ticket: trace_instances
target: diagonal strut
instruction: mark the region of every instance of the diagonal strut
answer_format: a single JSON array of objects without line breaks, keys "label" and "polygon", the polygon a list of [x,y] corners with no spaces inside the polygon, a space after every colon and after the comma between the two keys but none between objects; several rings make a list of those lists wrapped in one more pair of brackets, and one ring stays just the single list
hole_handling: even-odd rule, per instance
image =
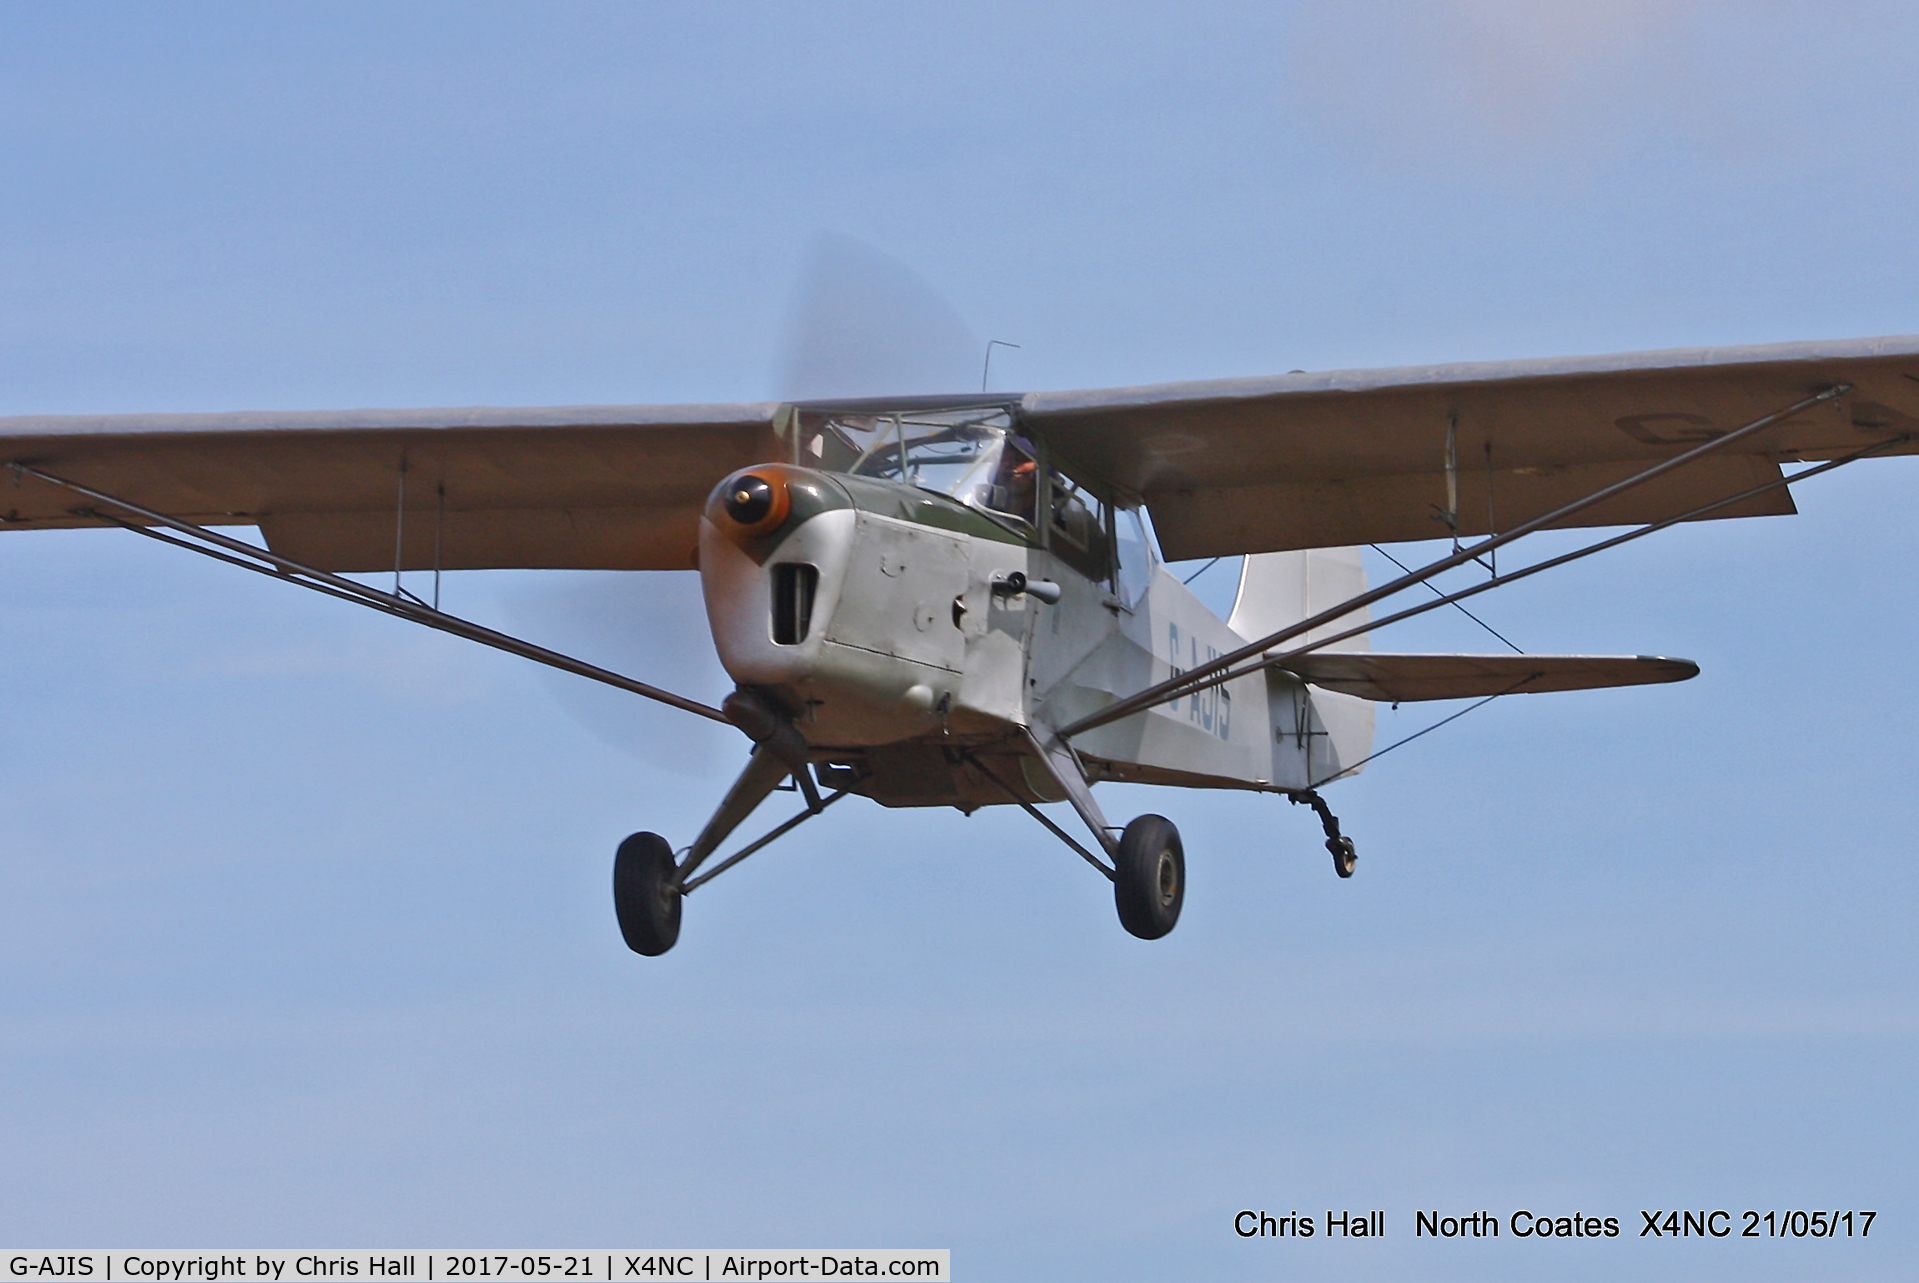
[{"label": "diagonal strut", "polygon": [[438,610],[407,596],[385,593],[348,578],[310,567],[259,547],[87,487],[20,462],[6,465],[16,474],[28,476],[175,531],[199,543],[162,536],[142,526],[93,509],[84,512],[155,539],[358,604],[633,693],[717,721],[731,724],[720,710]]},{"label": "diagonal strut", "polygon": [[1730,445],[1805,410],[1846,394],[1853,386],[1842,382],[1647,468],[1631,476],[1503,532],[1466,547],[1388,583],[1354,596],[1317,614],[1147,688],[1060,729],[1064,738],[1090,730],[1218,683],[1217,676],[1263,654],[1275,644],[1294,638],[1417,584],[1596,505],[1706,455]]},{"label": "diagonal strut", "polygon": [[[1538,573],[1598,553],[1667,528],[1846,465],[1912,439],[1910,433],[1871,444],[1846,455],[1754,487],[1737,494],[1526,567],[1497,579],[1490,580],[1280,653],[1264,655],[1241,667],[1208,677],[1189,689],[1199,690],[1247,676],[1262,669],[1278,667],[1314,651],[1518,581]],[[1182,689],[1179,698],[1191,692]]]}]

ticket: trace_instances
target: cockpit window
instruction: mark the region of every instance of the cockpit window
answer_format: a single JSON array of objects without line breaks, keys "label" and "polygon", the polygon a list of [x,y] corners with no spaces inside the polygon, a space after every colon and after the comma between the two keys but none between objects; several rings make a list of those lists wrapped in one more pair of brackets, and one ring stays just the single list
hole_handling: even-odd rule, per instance
[{"label": "cockpit window", "polygon": [[[1099,493],[1042,458],[1034,443],[1019,432],[1010,405],[999,404],[948,409],[848,410],[802,409],[796,419],[795,461],[802,465],[906,484],[944,495],[990,515],[1041,545],[1096,584],[1114,583],[1115,573],[1131,576],[1120,590],[1129,599],[1139,592],[1138,537],[1129,526],[1120,539],[1117,559],[1112,510]],[[1134,534],[1129,548],[1125,534]]]},{"label": "cockpit window", "polygon": [[1111,549],[1106,520],[1106,505],[1094,494],[1058,471],[1052,469],[1050,477],[1048,546],[1052,552],[1088,578],[1098,582],[1106,580],[1110,572]]},{"label": "cockpit window", "polygon": [[861,414],[805,414],[801,427],[799,462],[829,470],[909,483],[1036,529],[1037,477],[1033,446],[1013,430],[1010,414],[1003,406],[960,410]]},{"label": "cockpit window", "polygon": [[1152,579],[1158,558],[1146,511],[1143,507],[1117,511],[1115,520],[1117,565],[1115,589],[1123,605],[1135,608],[1144,597]]},{"label": "cockpit window", "polygon": [[1035,525],[1038,474],[1037,465],[1030,443],[1016,436],[1006,441],[1001,449],[991,488],[980,496],[981,506],[1017,518],[1030,526]]}]

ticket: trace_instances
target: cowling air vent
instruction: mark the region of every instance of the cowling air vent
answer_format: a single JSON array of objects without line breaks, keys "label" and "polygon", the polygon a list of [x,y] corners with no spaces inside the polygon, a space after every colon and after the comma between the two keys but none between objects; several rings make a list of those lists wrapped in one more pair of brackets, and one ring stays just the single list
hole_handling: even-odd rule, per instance
[{"label": "cowling air vent", "polygon": [[772,567],[772,635],[775,642],[782,645],[797,645],[804,641],[809,631],[819,576],[816,566],[803,563],[781,563]]}]

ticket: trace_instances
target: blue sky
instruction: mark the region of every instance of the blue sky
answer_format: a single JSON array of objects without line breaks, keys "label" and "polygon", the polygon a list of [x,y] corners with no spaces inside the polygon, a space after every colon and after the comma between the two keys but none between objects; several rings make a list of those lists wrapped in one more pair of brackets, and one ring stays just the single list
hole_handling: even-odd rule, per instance
[{"label": "blue sky", "polygon": [[[1357,878],[1334,879],[1310,816],[1273,799],[1102,788],[1109,813],[1165,812],[1185,834],[1192,884],[1180,930],[1151,946],[1119,931],[1105,886],[1022,816],[840,808],[690,900],[681,946],[656,961],[623,950],[606,895],[612,847],[635,828],[689,836],[737,763],[738,742],[457,643],[110,532],[1,534],[0,1238],[70,1245],[949,1245],[964,1277],[1489,1278],[1907,1277],[1916,1253],[1914,744],[1918,464],[1894,460],[1809,483],[1798,516],[1676,530],[1484,600],[1488,619],[1529,650],[1684,654],[1704,669],[1684,687],[1507,699],[1403,750],[1330,794],[1362,852]],[[1280,5],[6,6],[0,16],[0,412],[743,400],[778,393],[812,246],[849,236],[919,272],[994,356],[996,387],[1059,388],[1320,368],[1919,332],[1919,111],[1906,91],[1919,19],[1893,3],[1420,2]],[[454,575],[448,605],[700,694],[718,687],[686,576]],[[1666,1207],[1876,1207],[1868,1243],[1436,1244],[1411,1240],[1412,1209],[1614,1213]],[[1392,1233],[1375,1244],[1240,1242],[1230,1220],[1241,1209],[1386,1208]],[[1456,617],[1381,637],[1397,648],[1498,648]],[[1437,714],[1382,711],[1382,736]]]}]

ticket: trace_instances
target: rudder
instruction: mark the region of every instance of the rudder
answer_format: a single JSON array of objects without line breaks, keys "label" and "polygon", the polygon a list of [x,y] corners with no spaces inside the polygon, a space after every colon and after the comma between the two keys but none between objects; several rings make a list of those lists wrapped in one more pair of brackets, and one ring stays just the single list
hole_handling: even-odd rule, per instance
[{"label": "rudder", "polygon": [[[1263,637],[1335,606],[1365,591],[1368,583],[1358,547],[1335,547],[1247,555],[1243,560],[1240,583],[1228,626],[1248,642]],[[1373,750],[1376,708],[1369,700],[1303,685],[1290,675],[1268,670],[1269,702],[1276,734],[1303,723],[1314,730],[1306,760],[1312,782],[1327,779],[1352,769]],[[1364,607],[1278,645],[1288,651],[1370,621],[1370,611]],[[1363,633],[1334,644],[1332,653],[1370,651],[1370,635]]]}]

